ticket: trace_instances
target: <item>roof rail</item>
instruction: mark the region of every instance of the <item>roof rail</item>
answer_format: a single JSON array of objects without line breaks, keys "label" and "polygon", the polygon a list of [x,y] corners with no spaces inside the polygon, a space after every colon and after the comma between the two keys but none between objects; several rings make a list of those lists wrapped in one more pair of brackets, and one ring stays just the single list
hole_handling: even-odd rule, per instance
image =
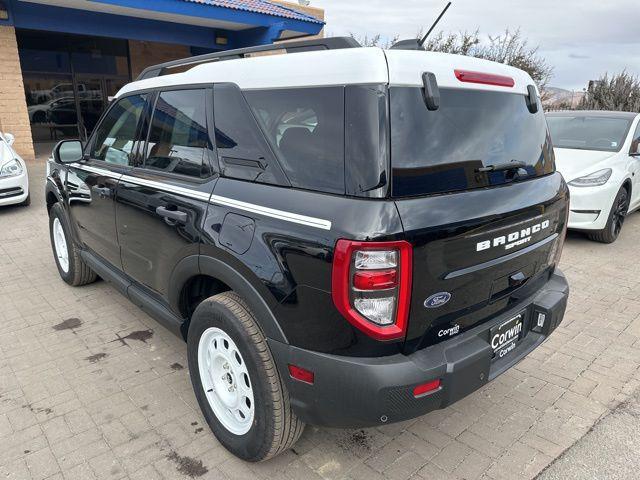
[{"label": "roof rail", "polygon": [[292,53],[319,50],[331,50],[351,48],[357,48],[361,46],[356,40],[350,37],[334,37],[330,38],[323,38],[308,40],[279,43],[211,53],[168,62],[148,67],[142,71],[136,80],[142,80],[161,76],[168,73],[172,69],[191,65],[194,66],[205,63],[243,58],[254,53],[284,50],[288,53]]}]

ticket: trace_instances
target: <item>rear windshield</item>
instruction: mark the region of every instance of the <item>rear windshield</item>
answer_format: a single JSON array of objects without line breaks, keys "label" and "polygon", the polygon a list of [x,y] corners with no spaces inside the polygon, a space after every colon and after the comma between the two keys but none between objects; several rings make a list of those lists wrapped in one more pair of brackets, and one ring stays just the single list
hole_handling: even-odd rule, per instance
[{"label": "rear windshield", "polygon": [[431,112],[426,107],[421,88],[409,87],[390,88],[392,188],[394,196],[399,197],[451,192],[502,184],[513,181],[513,171],[477,172],[480,167],[509,163],[513,161],[523,162],[528,175],[521,175],[517,178],[528,179],[554,172],[554,157],[544,115],[541,108],[536,114],[529,113],[524,95],[486,91],[453,89],[441,89],[440,109]]},{"label": "rear windshield", "polygon": [[547,120],[553,141],[555,147],[561,148],[616,152],[621,149],[632,120],[621,118],[575,115],[577,116],[549,116]]}]

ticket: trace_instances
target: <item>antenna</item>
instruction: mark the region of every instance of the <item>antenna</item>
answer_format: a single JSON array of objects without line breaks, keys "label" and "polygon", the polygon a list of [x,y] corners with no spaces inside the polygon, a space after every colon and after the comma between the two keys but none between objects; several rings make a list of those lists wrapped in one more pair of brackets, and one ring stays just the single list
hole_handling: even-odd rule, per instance
[{"label": "antenna", "polygon": [[421,40],[414,39],[406,40],[402,40],[398,42],[391,46],[391,49],[418,50],[424,50],[424,44],[429,36],[435,28],[449,8],[453,2],[449,1],[443,10],[428,31]]},{"label": "antenna", "polygon": [[431,27],[424,36],[418,43],[421,48],[425,45],[424,44],[429,36],[432,32],[450,7],[452,3],[450,0],[437,18]]}]

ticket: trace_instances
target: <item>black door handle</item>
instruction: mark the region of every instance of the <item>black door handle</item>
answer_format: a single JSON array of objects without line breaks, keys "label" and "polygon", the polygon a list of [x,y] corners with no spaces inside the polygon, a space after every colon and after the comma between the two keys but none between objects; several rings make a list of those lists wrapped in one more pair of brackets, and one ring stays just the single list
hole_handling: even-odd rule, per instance
[{"label": "black door handle", "polygon": [[93,187],[93,190],[98,194],[100,198],[105,199],[111,197],[112,193],[112,189],[107,187]]},{"label": "black door handle", "polygon": [[156,207],[156,213],[161,216],[165,218],[165,221],[169,220],[178,223],[186,223],[187,219],[187,213],[179,210],[170,210],[162,206]]}]

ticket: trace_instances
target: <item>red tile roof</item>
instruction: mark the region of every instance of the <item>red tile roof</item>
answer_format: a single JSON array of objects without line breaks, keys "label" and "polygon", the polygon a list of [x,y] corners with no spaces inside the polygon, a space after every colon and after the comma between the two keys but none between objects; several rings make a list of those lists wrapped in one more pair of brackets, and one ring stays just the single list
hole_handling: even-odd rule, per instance
[{"label": "red tile roof", "polygon": [[297,10],[292,7],[287,7],[269,2],[268,0],[182,0],[188,2],[214,6],[270,15],[296,20],[324,24],[323,21],[312,16]]}]

